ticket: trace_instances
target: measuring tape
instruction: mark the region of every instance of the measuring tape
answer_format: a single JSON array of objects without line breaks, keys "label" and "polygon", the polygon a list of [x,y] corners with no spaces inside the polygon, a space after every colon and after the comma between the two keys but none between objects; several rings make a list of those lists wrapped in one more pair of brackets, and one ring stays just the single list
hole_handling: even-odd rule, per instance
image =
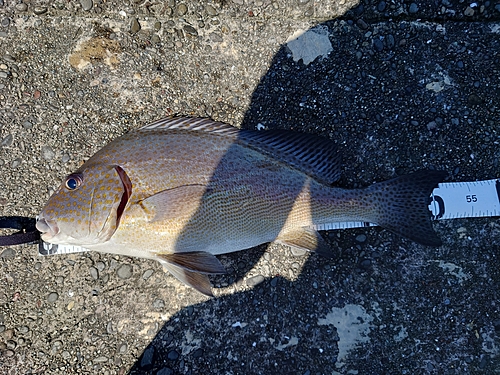
[{"label": "measuring tape", "polygon": [[[432,212],[432,219],[437,220],[464,218],[491,217],[500,216],[500,179],[494,179],[485,181],[441,183],[433,191],[430,198],[429,210]],[[89,250],[78,246],[50,244],[40,240],[39,251],[39,255],[50,255],[75,253],[89,251]],[[374,223],[359,222],[341,222],[317,225],[314,228],[321,231],[376,226]]]}]

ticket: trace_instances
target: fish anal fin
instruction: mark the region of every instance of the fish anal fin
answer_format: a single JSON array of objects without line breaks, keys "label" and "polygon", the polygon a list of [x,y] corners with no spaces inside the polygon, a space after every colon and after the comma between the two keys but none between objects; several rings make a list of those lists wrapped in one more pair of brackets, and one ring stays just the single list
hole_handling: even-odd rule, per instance
[{"label": "fish anal fin", "polygon": [[189,218],[195,213],[199,206],[206,189],[206,185],[185,185],[159,192],[143,200],[139,203],[148,214],[151,222],[161,221],[163,220]]},{"label": "fish anal fin", "polygon": [[193,272],[169,263],[163,262],[164,268],[172,274],[176,278],[183,283],[195,289],[201,293],[210,297],[214,297],[211,288],[211,284],[207,275],[196,272]]},{"label": "fish anal fin", "polygon": [[175,266],[189,271],[206,274],[225,274],[226,272],[225,268],[215,256],[207,252],[198,251],[200,252],[170,253],[172,254],[155,254],[162,261]]},{"label": "fish anal fin", "polygon": [[299,228],[280,235],[275,241],[275,242],[301,250],[305,250],[311,252],[315,252],[327,258],[332,258],[333,256],[332,250],[318,232],[310,228]]}]

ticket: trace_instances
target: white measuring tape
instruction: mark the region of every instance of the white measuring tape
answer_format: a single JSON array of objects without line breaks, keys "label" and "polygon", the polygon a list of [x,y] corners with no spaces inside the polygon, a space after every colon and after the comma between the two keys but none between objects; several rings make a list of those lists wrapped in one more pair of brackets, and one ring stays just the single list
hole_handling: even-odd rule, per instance
[{"label": "white measuring tape", "polygon": [[[500,179],[493,179],[484,181],[441,183],[433,191],[430,198],[431,200],[429,208],[432,213],[433,220],[439,220],[463,218],[491,217],[500,216]],[[78,246],[66,245],[56,245],[40,241],[39,250],[39,255],[50,255],[75,253],[89,251],[89,250]],[[334,223],[314,226],[316,230],[332,230],[376,226],[376,224],[365,222],[338,222]]]}]

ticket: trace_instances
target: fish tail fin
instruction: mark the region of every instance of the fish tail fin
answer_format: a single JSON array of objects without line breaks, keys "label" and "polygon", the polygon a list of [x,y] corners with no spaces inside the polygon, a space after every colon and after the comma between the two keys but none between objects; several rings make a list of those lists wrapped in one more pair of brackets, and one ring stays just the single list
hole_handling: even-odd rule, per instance
[{"label": "fish tail fin", "polygon": [[369,199],[374,201],[375,205],[374,216],[371,221],[399,235],[403,236],[423,245],[432,246],[440,246],[442,242],[433,229],[431,222],[431,213],[428,207],[430,203],[430,197],[433,190],[447,175],[445,171],[422,170],[414,173],[398,177],[391,180],[375,184],[369,187],[365,191]]}]

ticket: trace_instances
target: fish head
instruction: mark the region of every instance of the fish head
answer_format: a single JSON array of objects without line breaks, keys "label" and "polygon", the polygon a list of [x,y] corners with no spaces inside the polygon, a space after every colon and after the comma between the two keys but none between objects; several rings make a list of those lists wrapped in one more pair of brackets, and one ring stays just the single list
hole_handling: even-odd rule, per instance
[{"label": "fish head", "polygon": [[119,226],[120,219],[126,207],[132,193],[132,184],[126,172],[119,166],[107,166],[95,165],[84,167],[67,176],[57,190],[49,199],[39,216],[36,225],[37,229],[42,233],[42,239],[50,243],[82,246],[99,244],[108,241]]}]

